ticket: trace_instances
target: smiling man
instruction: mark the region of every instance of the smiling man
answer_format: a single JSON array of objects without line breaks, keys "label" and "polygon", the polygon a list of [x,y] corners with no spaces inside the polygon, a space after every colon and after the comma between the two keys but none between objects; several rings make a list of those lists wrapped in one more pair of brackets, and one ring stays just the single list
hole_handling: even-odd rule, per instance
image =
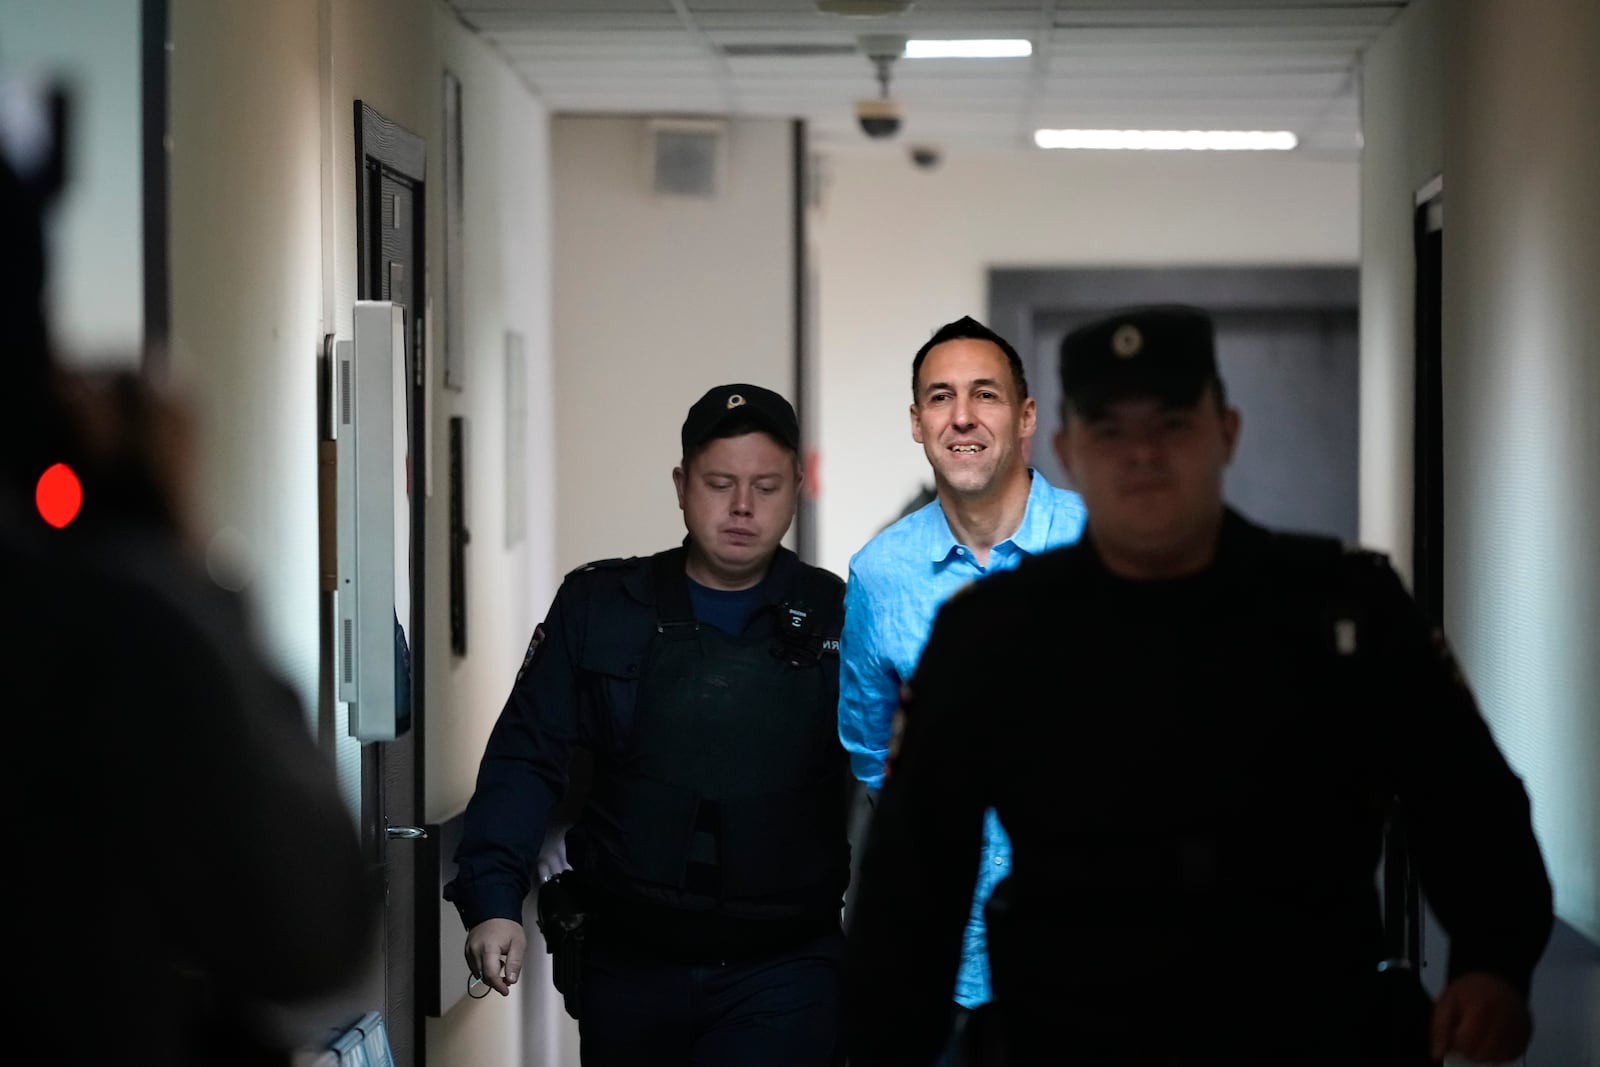
[{"label": "smiling man", "polygon": [[[1075,330],[1062,343],[1063,424],[1055,449],[1089,511],[1083,539],[986,581],[943,608],[903,699],[905,725],[868,839],[850,932],[845,1009],[851,1067],[928,1063],[944,1042],[944,992],[955,973],[974,872],[949,858],[971,854],[983,838],[985,814],[994,808],[1015,842],[1015,872],[998,892],[990,940],[995,991],[981,1032],[1000,1039],[980,1063],[1083,1062],[1105,1067],[1330,1067],[1432,1063],[1451,1053],[1494,1064],[1517,1058],[1529,1042],[1528,982],[1551,929],[1551,894],[1522,784],[1503,760],[1441,633],[1428,625],[1385,559],[1326,538],[1268,531],[1225,505],[1222,479],[1241,432],[1217,369],[1212,319],[1193,307],[1130,308]],[[1403,810],[1424,893],[1450,938],[1446,987],[1430,1009],[1419,983],[1386,962],[1375,878],[1386,821]],[[1045,663],[1048,680],[1019,666]]]},{"label": "smiling man", "polygon": [[798,421],[786,399],[757,385],[735,384],[713,388],[692,406],[682,427],[682,463],[671,473],[688,533],[682,546],[656,555],[590,563],[568,575],[533,640],[485,751],[457,857],[459,873],[446,889],[468,931],[465,954],[473,974],[504,996],[523,973],[527,939],[520,921],[541,846],[564,792],[572,749],[585,750],[591,780],[565,855],[572,869],[540,889],[539,912],[568,1008],[578,1019],[585,1067],[650,1064],[826,1066],[836,1055],[842,900],[849,873],[847,761],[835,735],[843,583],[779,545],[795,516],[800,480]]},{"label": "smiling man", "polygon": [[[1076,540],[1084,524],[1084,510],[1076,494],[1053,487],[1027,464],[1037,417],[1020,357],[1007,341],[971,317],[965,317],[939,328],[915,355],[912,364],[911,434],[924,450],[934,474],[936,499],[885,529],[855,555],[850,565],[841,653],[840,737],[849,752],[855,774],[873,796],[882,786],[900,685],[911,676],[940,605],[955,591],[985,575],[1014,567],[1024,558]],[[989,1000],[989,978],[982,912],[993,886],[1010,871],[1010,849],[1005,833],[990,813],[982,852],[951,852],[947,861],[976,872],[959,974],[951,990],[958,1033],[966,1012]]]}]

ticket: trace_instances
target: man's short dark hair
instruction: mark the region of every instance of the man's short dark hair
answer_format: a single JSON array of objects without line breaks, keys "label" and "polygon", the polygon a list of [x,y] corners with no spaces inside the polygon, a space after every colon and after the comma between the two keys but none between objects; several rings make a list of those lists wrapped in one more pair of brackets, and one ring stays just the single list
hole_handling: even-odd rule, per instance
[{"label": "man's short dark hair", "polygon": [[937,345],[954,340],[966,339],[987,341],[995,345],[1004,353],[1010,368],[1018,394],[1018,401],[1028,398],[1029,392],[1024,365],[1014,347],[996,332],[969,316],[965,316],[939,328],[915,354],[912,367],[913,402],[919,401],[918,380],[920,369],[929,351]]}]

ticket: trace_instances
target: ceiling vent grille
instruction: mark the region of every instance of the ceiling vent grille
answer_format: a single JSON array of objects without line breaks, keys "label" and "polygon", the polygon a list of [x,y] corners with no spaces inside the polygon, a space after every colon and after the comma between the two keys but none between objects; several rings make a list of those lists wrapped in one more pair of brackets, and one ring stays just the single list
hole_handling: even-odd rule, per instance
[{"label": "ceiling vent grille", "polygon": [[856,54],[857,48],[852,44],[824,43],[731,43],[720,46],[720,51],[726,56],[734,58],[811,58],[848,56]]},{"label": "ceiling vent grille", "polygon": [[652,120],[649,124],[651,183],[652,192],[660,195],[710,198],[716,196],[723,186],[726,154],[724,124],[718,121]]},{"label": "ceiling vent grille", "polygon": [[815,5],[818,11],[825,14],[842,15],[860,17],[883,17],[904,14],[913,7],[912,0],[815,0]]}]

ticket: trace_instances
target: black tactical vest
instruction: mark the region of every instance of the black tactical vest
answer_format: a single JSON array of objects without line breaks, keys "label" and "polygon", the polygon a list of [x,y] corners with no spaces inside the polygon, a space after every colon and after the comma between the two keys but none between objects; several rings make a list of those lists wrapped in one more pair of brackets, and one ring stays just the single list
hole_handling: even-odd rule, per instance
[{"label": "black tactical vest", "polygon": [[836,650],[823,647],[838,625],[838,579],[808,567],[800,568],[788,598],[769,626],[761,623],[771,610],[759,611],[745,634],[735,636],[695,622],[680,548],[653,556],[652,574],[657,606],[657,632],[645,659],[631,731],[618,752],[597,760],[588,817],[588,866],[598,886],[610,896],[642,900],[684,911],[752,919],[790,919],[837,914],[848,875],[846,759],[837,739],[835,689],[824,672],[836,670]]}]

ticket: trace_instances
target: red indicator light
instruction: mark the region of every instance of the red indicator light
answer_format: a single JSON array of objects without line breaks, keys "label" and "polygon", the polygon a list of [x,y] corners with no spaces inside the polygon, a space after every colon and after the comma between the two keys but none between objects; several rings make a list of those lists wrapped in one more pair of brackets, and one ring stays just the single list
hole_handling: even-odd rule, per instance
[{"label": "red indicator light", "polygon": [[82,504],[82,487],[77,475],[66,464],[58,463],[50,467],[41,475],[36,488],[36,503],[41,517],[50,525],[56,528],[63,528],[77,516]]}]

